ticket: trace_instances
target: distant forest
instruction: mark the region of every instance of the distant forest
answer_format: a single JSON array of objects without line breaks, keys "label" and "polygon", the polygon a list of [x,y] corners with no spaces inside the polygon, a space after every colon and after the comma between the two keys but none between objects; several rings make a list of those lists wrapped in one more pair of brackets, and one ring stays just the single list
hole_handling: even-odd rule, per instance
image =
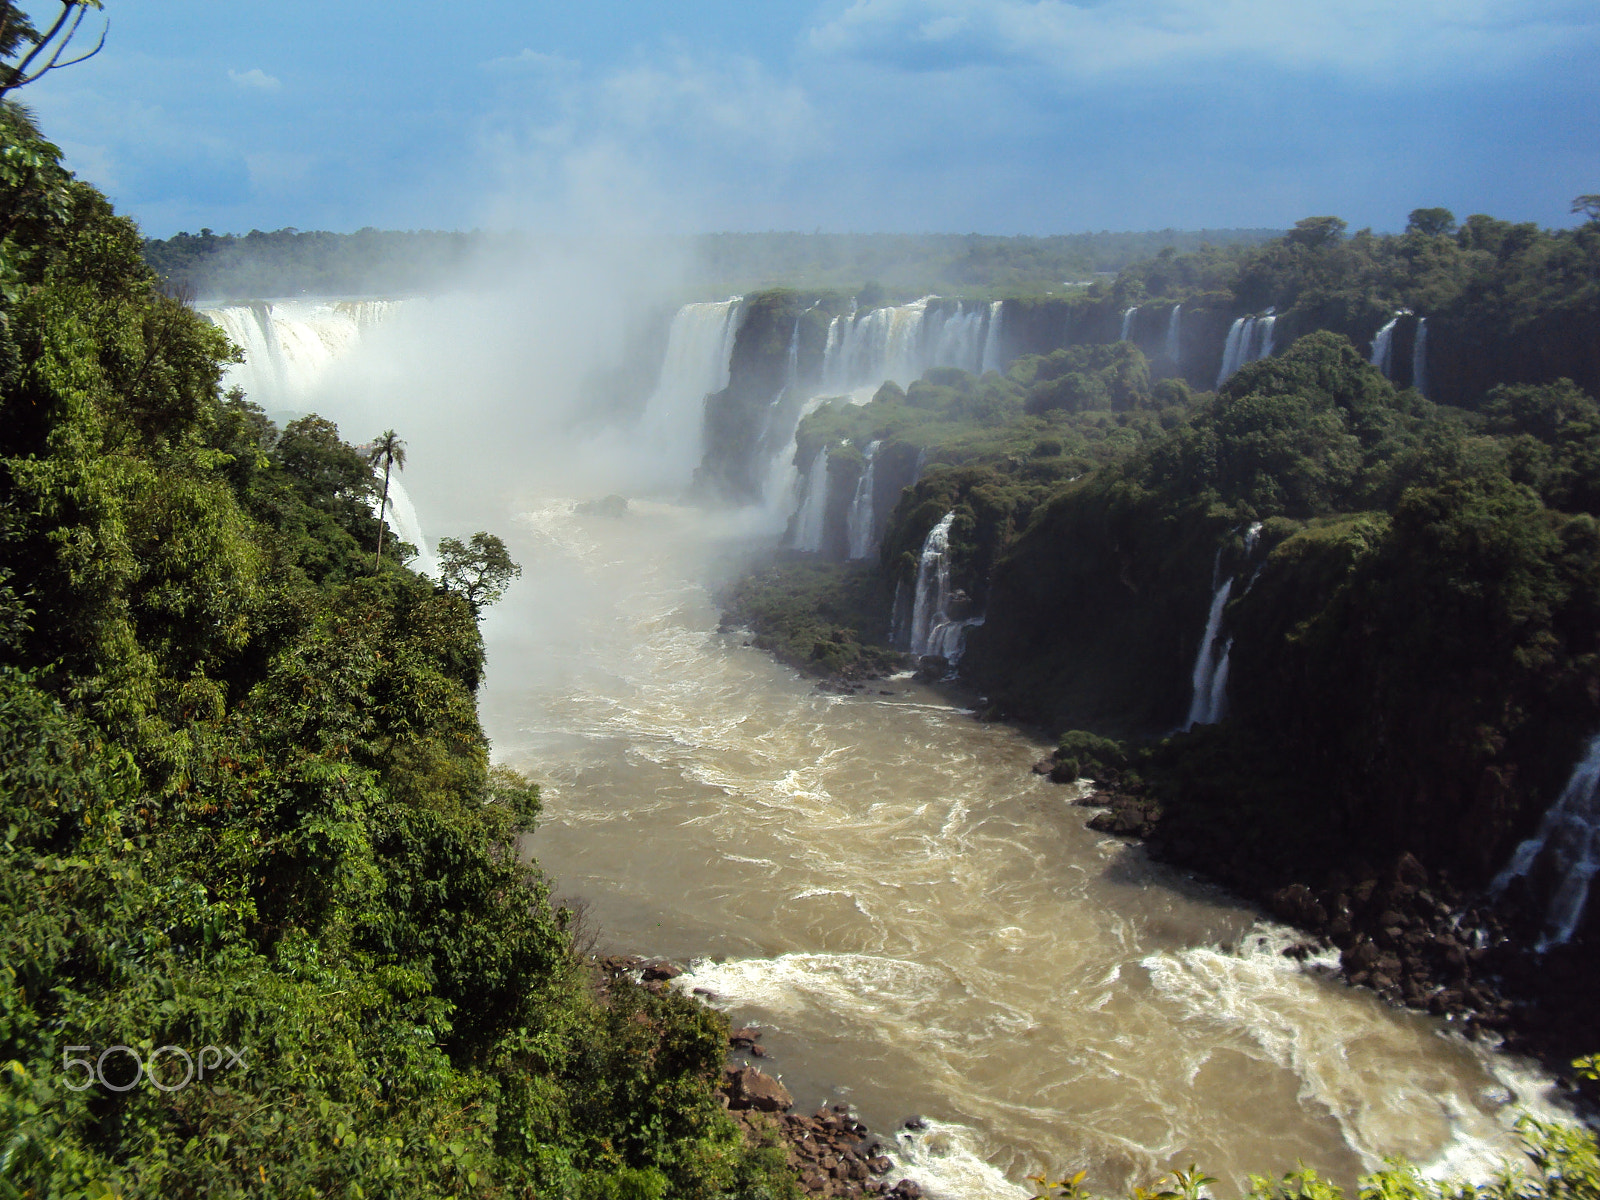
[{"label": "distant forest", "polygon": [[[1014,295],[1045,292],[1119,271],[1168,248],[1188,253],[1206,246],[1251,246],[1281,235],[1282,230],[1256,229],[1084,233],[1043,237],[931,234],[720,233],[690,237],[691,287],[745,290],[777,285],[854,290],[871,281],[895,291],[937,290]],[[508,233],[362,230],[348,234],[288,229],[235,236],[206,230],[144,241],[144,259],[170,290],[201,299],[281,298],[303,295],[333,296],[404,295],[449,287],[472,267],[498,269],[509,259],[520,262],[537,259],[542,241]],[[683,246],[682,240],[641,243],[640,253],[651,258]]]}]

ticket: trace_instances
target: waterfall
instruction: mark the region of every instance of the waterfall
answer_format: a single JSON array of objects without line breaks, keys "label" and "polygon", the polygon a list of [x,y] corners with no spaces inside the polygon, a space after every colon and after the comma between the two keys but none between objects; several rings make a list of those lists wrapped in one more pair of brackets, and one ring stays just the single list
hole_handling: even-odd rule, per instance
[{"label": "waterfall", "polygon": [[848,559],[865,559],[871,554],[873,547],[875,516],[873,496],[876,456],[882,441],[872,441],[865,450],[865,464],[858,482],[849,512],[847,525]]},{"label": "waterfall", "polygon": [[1412,386],[1426,398],[1428,392],[1427,375],[1427,317],[1422,317],[1418,319],[1413,346],[1412,363]]},{"label": "waterfall", "polygon": [[931,297],[925,297],[910,304],[873,309],[864,314],[835,320],[841,326],[833,355],[825,359],[824,384],[829,388],[846,389],[867,385],[875,387],[888,379],[905,386],[920,376],[927,365],[922,349],[923,324]]},{"label": "waterfall", "polygon": [[721,302],[685,304],[674,316],[656,388],[646,402],[640,425],[640,437],[668,462],[699,463],[703,433],[703,409],[706,396],[726,388],[729,380],[729,363],[742,311],[741,296]]},{"label": "waterfall", "polygon": [[[438,559],[430,548],[411,500],[400,481],[399,472],[391,472],[388,487],[388,510],[386,518],[392,531],[399,539],[416,547],[418,553],[410,565],[421,574],[438,577]],[[386,519],[380,511],[383,501],[381,486],[383,471],[381,467],[374,467],[374,475],[380,481],[379,490],[372,499],[371,508],[374,517]]]},{"label": "waterfall", "polygon": [[251,400],[265,408],[298,408],[308,401],[329,366],[359,342],[365,333],[397,312],[405,302],[372,300],[365,301],[263,302],[197,310],[198,314],[224,331],[245,353],[244,362],[228,366],[223,376],[223,389],[240,386]]},{"label": "waterfall", "polygon": [[981,373],[984,348],[983,335],[986,313],[982,308],[966,311],[964,305],[958,304],[954,311],[946,310],[937,313],[937,327],[931,327],[925,335],[930,344],[925,360],[928,366],[953,366],[975,373]]},{"label": "waterfall", "polygon": [[1390,375],[1390,366],[1393,331],[1404,310],[1394,315],[1378,332],[1371,345],[1370,361],[1387,379]]},{"label": "waterfall", "polygon": [[[1199,724],[1215,724],[1226,715],[1226,695],[1233,639],[1229,635],[1218,654],[1217,646],[1220,635],[1222,617],[1235,580],[1233,576],[1219,582],[1222,551],[1219,547],[1213,569],[1214,595],[1192,673],[1192,693],[1190,706],[1184,729],[1188,730]],[[1243,533],[1246,561],[1253,554],[1263,528],[1262,522],[1252,522]],[[1246,596],[1255,580],[1253,574],[1245,589]]]},{"label": "waterfall", "polygon": [[1258,343],[1256,353],[1246,361],[1254,361],[1271,356],[1273,352],[1273,332],[1276,320],[1276,314],[1270,309],[1257,323]]},{"label": "waterfall", "polygon": [[[1205,629],[1192,673],[1192,698],[1184,729],[1189,730],[1200,724],[1212,724],[1221,719],[1225,698],[1226,668],[1219,669],[1219,664],[1225,664],[1227,654],[1231,649],[1231,638],[1219,655],[1218,644],[1223,610],[1229,598],[1234,581],[1232,575],[1215,588]],[[1221,550],[1217,560],[1219,568]]]},{"label": "waterfall", "polygon": [[1220,387],[1224,382],[1246,364],[1270,356],[1274,349],[1275,310],[1270,308],[1261,316],[1236,319],[1228,332],[1216,386]]},{"label": "waterfall", "polygon": [[1254,322],[1254,318],[1238,318],[1232,324],[1226,338],[1222,360],[1215,386],[1220,387],[1238,368],[1241,363],[1240,347],[1242,342],[1247,340],[1249,331]]},{"label": "waterfall", "polygon": [[798,348],[800,325],[800,319],[797,315],[793,326],[787,352],[785,385],[774,400],[774,405],[787,393],[792,392],[797,382],[798,370]]},{"label": "waterfall", "polygon": [[796,514],[791,543],[794,549],[812,552],[820,551],[823,539],[828,487],[828,447],[823,447],[813,458]]},{"label": "waterfall", "polygon": [[1129,341],[1134,317],[1138,310],[1138,306],[1128,307],[1123,313],[1119,341]]},{"label": "waterfall", "polygon": [[1175,304],[1172,309],[1169,318],[1166,331],[1164,349],[1166,357],[1170,360],[1175,368],[1181,367],[1180,332],[1181,304]]},{"label": "waterfall", "polygon": [[1001,370],[1003,363],[1000,343],[1002,319],[1004,308],[1003,302],[998,300],[991,303],[989,307],[988,322],[985,330],[980,369],[981,373]]},{"label": "waterfall", "polygon": [[953,667],[963,654],[966,630],[982,623],[983,618],[951,619],[948,611],[951,606],[950,569],[948,535],[956,513],[950,511],[930,530],[924,542],[918,566],[911,620],[910,652],[915,656],[937,656],[945,658]]},{"label": "waterfall", "polygon": [[1570,941],[1584,914],[1593,878],[1600,869],[1600,734],[1588,741],[1583,755],[1554,804],[1546,812],[1536,833],[1517,847],[1509,863],[1491,884],[1491,894],[1499,896],[1514,878],[1527,876],[1540,861],[1547,864],[1555,880],[1546,911],[1544,931],[1538,950]]}]

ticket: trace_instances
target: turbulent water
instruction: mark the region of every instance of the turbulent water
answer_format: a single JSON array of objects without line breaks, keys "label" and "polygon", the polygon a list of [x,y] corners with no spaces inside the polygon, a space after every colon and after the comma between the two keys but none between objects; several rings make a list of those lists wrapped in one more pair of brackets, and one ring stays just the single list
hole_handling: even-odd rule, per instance
[{"label": "turbulent water", "polygon": [[[322,413],[360,430],[393,427],[415,439],[404,480],[429,530],[502,532],[526,574],[484,620],[490,665],[482,709],[497,752],[544,783],[545,818],[527,843],[563,896],[581,898],[604,946],[694,962],[682,986],[709,990],[736,1021],[762,1024],[770,1060],[802,1106],[848,1101],[878,1134],[891,1138],[913,1112],[928,1119],[924,1132],[898,1135],[899,1166],[939,1198],[1020,1197],[1028,1173],[1088,1170],[1092,1188],[1116,1191],[1193,1160],[1237,1188],[1248,1171],[1287,1171],[1300,1159],[1346,1182],[1390,1155],[1488,1174],[1482,1156],[1510,1149],[1516,1104],[1541,1101],[1537,1077],[1457,1039],[1438,1021],[1393,1010],[1280,953],[1291,936],[1207,888],[1148,862],[1141,848],[1088,831],[1072,790],[1029,773],[1042,748],[1014,730],[978,722],[940,693],[897,679],[867,697],[827,696],[718,626],[713,592],[756,547],[773,543],[783,512],[712,514],[635,497],[622,519],[576,514],[574,502],[656,474],[678,480],[657,494],[677,495],[691,466],[621,428],[612,441],[578,442],[565,421],[541,415],[566,393],[546,383],[559,358],[531,360],[538,370],[480,371],[479,310],[467,310],[443,340],[407,323],[382,354],[312,399]],[[262,374],[254,398],[271,409],[289,404],[291,381]],[[690,314],[720,338],[732,312]],[[593,490],[557,495],[576,477]]]},{"label": "turbulent water", "polygon": [[706,583],[728,570],[745,537],[687,509],[637,504],[623,521],[574,516],[567,501],[551,501],[522,516],[512,543],[530,576],[489,619],[491,675],[484,708],[498,751],[545,781],[545,819],[528,844],[565,895],[583,896],[607,946],[694,961],[685,985],[710,990],[737,1021],[762,1024],[778,1072],[804,1106],[848,1100],[880,1134],[918,1112],[931,1127],[901,1144],[901,1165],[940,1196],[1015,1196],[1031,1171],[1088,1168],[1095,1187],[1119,1188],[1193,1159],[1236,1184],[1248,1170],[1287,1170],[1298,1158],[1347,1180],[1390,1154],[1455,1166],[1508,1141],[1509,1100],[1531,1098],[1511,1066],[1455,1040],[1439,1022],[1394,1011],[1280,955],[1287,935],[1204,887],[1148,863],[1141,849],[1088,831],[1073,792],[1027,772],[1040,748],[1012,730],[979,723],[935,693],[898,679],[870,698],[827,697],[717,627]]}]

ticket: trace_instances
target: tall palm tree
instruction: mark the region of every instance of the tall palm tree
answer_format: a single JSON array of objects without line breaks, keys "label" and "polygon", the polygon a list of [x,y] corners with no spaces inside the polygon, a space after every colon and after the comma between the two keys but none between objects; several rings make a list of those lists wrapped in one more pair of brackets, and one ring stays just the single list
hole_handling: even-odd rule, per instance
[{"label": "tall palm tree", "polygon": [[384,470],[383,491],[379,517],[380,524],[375,562],[375,571],[380,567],[391,474],[393,469],[403,469],[405,462],[405,445],[393,429],[385,431],[368,449],[367,464],[375,468],[381,460]]}]

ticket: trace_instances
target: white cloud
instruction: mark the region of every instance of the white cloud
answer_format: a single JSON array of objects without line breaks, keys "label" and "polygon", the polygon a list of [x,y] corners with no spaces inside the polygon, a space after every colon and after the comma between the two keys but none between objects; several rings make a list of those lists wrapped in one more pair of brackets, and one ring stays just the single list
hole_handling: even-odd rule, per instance
[{"label": "white cloud", "polygon": [[483,69],[498,72],[532,72],[562,75],[570,74],[578,69],[579,63],[560,55],[538,52],[526,47],[516,54],[494,58],[482,64]]},{"label": "white cloud", "polygon": [[236,85],[247,90],[276,91],[281,90],[281,81],[276,77],[267,74],[259,68],[253,68],[242,73],[229,69],[227,73],[230,80]]},{"label": "white cloud", "polygon": [[1473,77],[1557,53],[1592,52],[1600,40],[1600,11],[1571,0],[1415,0],[1399,5],[1383,0],[1112,0],[1101,3],[1072,3],[1067,0],[855,0],[843,13],[809,31],[810,48],[825,53],[884,60],[916,69],[1029,65],[1085,82],[1203,62],[1245,69],[1263,64],[1297,70],[1329,69],[1358,78],[1408,80],[1419,75]]}]

